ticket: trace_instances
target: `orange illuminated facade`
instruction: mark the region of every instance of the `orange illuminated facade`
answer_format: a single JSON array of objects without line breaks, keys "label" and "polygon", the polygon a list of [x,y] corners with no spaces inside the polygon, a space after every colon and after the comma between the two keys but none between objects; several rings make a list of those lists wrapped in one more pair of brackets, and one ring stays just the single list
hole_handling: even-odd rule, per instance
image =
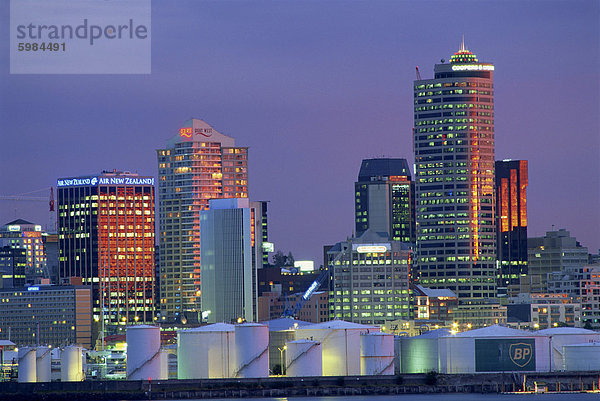
[{"label": "orange illuminated facade", "polygon": [[64,282],[72,277],[80,277],[84,285],[93,285],[93,317],[95,322],[102,322],[106,325],[121,325],[154,322],[155,263],[154,256],[154,177],[140,177],[136,174],[111,171],[95,176],[60,179],[58,183],[59,260],[59,276]]},{"label": "orange illuminated facade", "polygon": [[159,177],[158,187],[159,195],[160,255],[159,269],[160,273],[160,300],[161,320],[195,321],[202,310],[201,303],[200,211],[208,209],[210,199],[235,198],[248,198],[248,149],[244,147],[236,147],[234,139],[220,133],[202,120],[193,119],[186,122],[167,143],[165,148],[157,150]]},{"label": "orange illuminated facade", "polygon": [[499,297],[516,296],[520,291],[520,279],[528,273],[527,240],[527,203],[528,165],[526,160],[506,160],[495,162],[495,178],[497,198],[496,203],[498,212],[496,218],[498,267],[497,274],[497,291]]},{"label": "orange illuminated facade", "polygon": [[492,64],[478,61],[477,57],[465,47],[463,42],[458,52],[453,55],[448,63],[435,64],[434,78],[414,81],[414,136],[417,234],[416,278],[423,287],[435,289],[448,289],[456,293],[459,299],[468,301],[496,296],[496,246],[494,176],[494,91],[493,80],[494,68]]}]

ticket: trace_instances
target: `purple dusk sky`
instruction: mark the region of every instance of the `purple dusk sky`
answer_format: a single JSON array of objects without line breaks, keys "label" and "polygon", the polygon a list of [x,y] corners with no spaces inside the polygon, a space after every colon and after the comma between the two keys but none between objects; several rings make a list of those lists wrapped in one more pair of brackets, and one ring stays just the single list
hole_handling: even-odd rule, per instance
[{"label": "purple dusk sky", "polygon": [[[9,1],[0,3],[0,22],[3,38],[0,45],[0,195],[22,194],[55,185],[57,177],[94,173],[113,168],[157,176],[156,150],[190,117],[201,118],[219,131],[236,139],[236,145],[250,147],[250,198],[269,201],[269,234],[277,249],[293,253],[296,259],[312,259],[322,264],[322,246],[343,240],[354,231],[354,185],[362,159],[382,156],[407,158],[412,167],[413,83],[417,64],[424,79],[433,77],[433,65],[457,51],[463,33],[468,48],[482,61],[495,63],[495,113],[496,159],[527,159],[529,163],[528,211],[530,236],[539,236],[554,228],[565,228],[594,254],[600,247],[600,153],[599,138],[600,4],[597,0],[583,1],[348,1],[252,2],[154,1],[152,5],[152,73],[148,75],[9,75]],[[18,217],[46,225],[48,220],[47,203],[0,201],[0,225]],[[31,195],[47,196],[48,190]]]}]

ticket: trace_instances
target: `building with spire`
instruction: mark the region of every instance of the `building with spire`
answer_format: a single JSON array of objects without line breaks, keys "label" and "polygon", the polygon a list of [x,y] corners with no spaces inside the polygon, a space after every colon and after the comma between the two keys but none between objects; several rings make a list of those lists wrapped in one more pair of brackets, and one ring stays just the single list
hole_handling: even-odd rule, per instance
[{"label": "building with spire", "polygon": [[414,194],[415,188],[406,159],[394,158],[377,158],[362,160],[357,182],[355,182],[355,203],[356,235],[359,236],[368,229],[375,232],[386,233],[392,240],[410,243],[414,243],[416,230],[415,223]]},{"label": "building with spire", "polygon": [[494,123],[493,64],[479,61],[476,55],[467,49],[463,38],[460,48],[450,59],[434,66],[434,79],[421,79],[414,82],[414,138],[417,230],[417,261],[418,279],[421,285],[435,289],[447,288],[456,293],[462,302],[473,302],[495,296],[496,292],[495,262],[496,258],[494,183]]},{"label": "building with spire", "polygon": [[159,194],[160,250],[160,299],[161,321],[198,322],[201,318],[201,285],[200,212],[209,209],[209,199],[236,198],[248,198],[248,147],[236,147],[234,139],[220,133],[204,121],[197,119],[192,119],[187,121],[167,143],[165,147],[157,150],[159,180],[158,187]]}]

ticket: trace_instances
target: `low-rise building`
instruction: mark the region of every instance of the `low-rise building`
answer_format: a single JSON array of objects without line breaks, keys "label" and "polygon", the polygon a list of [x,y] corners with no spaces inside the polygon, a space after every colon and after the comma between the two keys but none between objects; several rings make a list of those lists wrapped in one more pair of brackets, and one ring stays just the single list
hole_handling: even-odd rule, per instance
[{"label": "low-rise building", "polygon": [[480,328],[500,324],[505,324],[507,321],[507,307],[491,299],[478,302],[467,303],[459,305],[455,308],[453,313],[454,321],[461,327],[465,326],[469,328]]},{"label": "low-rise building", "polygon": [[[264,321],[277,319],[283,316],[286,308],[294,308],[297,302],[301,301],[304,293],[300,293],[285,295],[275,292],[265,292],[258,298],[258,313],[259,311],[258,321]],[[324,322],[329,320],[329,295],[328,291],[316,291],[304,303],[294,318],[307,322],[316,323]]]},{"label": "low-rise building", "polygon": [[582,314],[581,304],[575,301],[567,294],[520,294],[516,297],[511,297],[507,306],[508,320],[511,323],[518,323],[520,327],[527,326],[531,329],[544,329],[564,325],[576,327],[580,327]]},{"label": "low-rise building", "polygon": [[44,345],[61,346],[73,344],[80,344],[89,349],[92,344],[92,301],[91,290],[89,286],[61,286],[41,285],[35,286],[6,289],[0,289],[0,340],[9,339],[19,346],[28,345]]},{"label": "low-rise building", "polygon": [[441,321],[453,321],[453,311],[458,305],[458,299],[455,293],[448,289],[431,289],[416,284],[413,288],[413,294],[415,319],[421,320],[421,319]]}]

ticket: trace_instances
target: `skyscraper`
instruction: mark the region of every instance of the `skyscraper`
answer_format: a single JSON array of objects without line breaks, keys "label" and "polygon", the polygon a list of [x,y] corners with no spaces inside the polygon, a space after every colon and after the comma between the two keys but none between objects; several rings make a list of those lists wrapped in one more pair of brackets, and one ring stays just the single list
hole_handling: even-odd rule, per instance
[{"label": "skyscraper", "polygon": [[96,322],[103,320],[106,325],[121,325],[154,321],[154,177],[141,177],[130,172],[105,171],[98,175],[59,179],[57,183],[59,251],[59,278],[66,283],[70,277],[81,277],[83,285],[92,285],[93,316]]},{"label": "skyscraper", "polygon": [[527,160],[507,160],[495,162],[496,212],[497,252],[498,267],[497,274],[497,297],[514,297],[521,291],[520,280],[527,275],[527,198],[526,191],[528,183]]},{"label": "skyscraper", "polygon": [[455,292],[460,299],[475,299],[495,296],[495,270],[496,248],[494,210],[494,129],[493,64],[479,62],[475,54],[466,49],[463,41],[458,52],[452,56],[449,63],[435,64],[434,78],[414,81],[414,142],[415,158],[418,267],[420,283],[429,288],[448,288]]},{"label": "skyscraper", "polygon": [[200,211],[209,209],[209,199],[234,198],[248,198],[248,149],[244,147],[236,147],[234,139],[218,132],[205,122],[198,119],[191,119],[184,124],[177,134],[168,141],[165,149],[157,149],[159,180],[160,263],[160,307],[162,315],[168,320],[185,317],[186,320],[199,319],[199,315],[202,310],[201,301]]},{"label": "skyscraper", "polygon": [[257,215],[261,206],[259,202],[250,202],[246,199],[216,199],[209,202],[210,210],[200,211],[200,219],[202,274],[201,296],[203,311],[210,323],[235,321],[239,318],[249,321],[257,321],[257,268],[262,268],[262,241],[256,230]]},{"label": "skyscraper", "polygon": [[405,159],[393,158],[363,159],[355,187],[356,235],[359,236],[368,229],[375,232],[386,233],[392,240],[415,243],[415,238],[414,181],[412,181],[408,163]]}]

